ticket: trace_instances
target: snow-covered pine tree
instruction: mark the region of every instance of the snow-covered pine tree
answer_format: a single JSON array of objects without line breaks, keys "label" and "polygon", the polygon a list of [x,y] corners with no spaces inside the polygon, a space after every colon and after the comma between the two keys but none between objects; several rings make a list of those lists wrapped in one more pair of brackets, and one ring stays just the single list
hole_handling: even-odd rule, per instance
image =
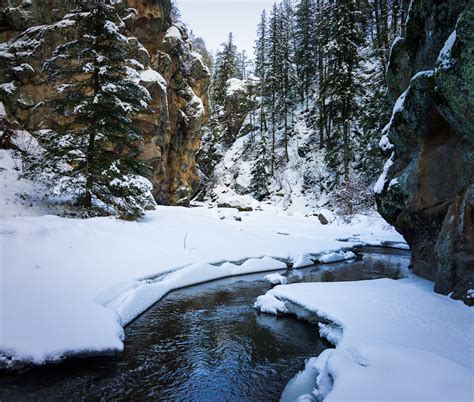
[{"label": "snow-covered pine tree", "polygon": [[54,185],[62,192],[75,197],[80,205],[90,211],[92,206],[105,213],[117,212],[122,218],[133,219],[142,215],[146,209],[153,207],[155,203],[150,193],[151,185],[144,177],[149,173],[149,165],[137,159],[142,138],[133,124],[133,115],[146,108],[150,96],[147,90],[139,84],[138,62],[129,59],[126,51],[127,38],[120,33],[113,7],[102,2],[84,3],[71,16],[80,31],[76,39],[60,44],[55,50],[52,57],[44,65],[60,94],[54,104],[56,112],[63,116],[64,123],[44,134],[40,140],[45,153],[37,156],[27,167],[26,175],[36,176],[41,172],[47,172],[49,184]]},{"label": "snow-covered pine tree", "polygon": [[223,105],[225,98],[225,94],[227,82],[230,78],[237,78],[242,79],[242,75],[239,66],[239,60],[237,48],[234,42],[233,34],[229,33],[227,41],[221,45],[223,49],[217,53],[214,68],[214,75],[213,77],[211,94],[214,105]]},{"label": "snow-covered pine tree", "polygon": [[260,133],[267,130],[266,106],[267,108],[269,101],[267,89],[267,41],[267,22],[266,11],[262,10],[260,22],[257,28],[257,37],[255,43],[255,75],[259,80],[259,85],[258,90],[260,97]]},{"label": "snow-covered pine tree", "polygon": [[268,194],[268,188],[267,184],[268,178],[267,168],[268,162],[268,154],[266,141],[265,136],[260,133],[256,147],[257,153],[257,157],[254,164],[253,168],[251,172],[251,180],[249,188],[250,191],[255,198],[260,201],[264,199]]},{"label": "snow-covered pine tree", "polygon": [[295,17],[295,28],[294,32],[295,48],[295,62],[297,66],[297,73],[300,85],[300,101],[306,100],[307,107],[310,95],[310,88],[314,87],[314,82],[316,77],[318,65],[317,64],[317,51],[316,18],[317,13],[315,0],[299,0],[296,6]]},{"label": "snow-covered pine tree", "polygon": [[357,108],[356,100],[360,92],[360,83],[356,74],[360,61],[359,48],[365,43],[365,28],[363,24],[362,13],[353,0],[335,0],[330,15],[331,38],[326,49],[329,61],[326,91],[329,99],[330,107],[332,111],[333,133],[327,143],[326,152],[328,165],[336,172],[336,181],[338,181],[338,176],[341,172],[339,166],[342,166],[342,174],[345,182],[349,182],[350,176],[350,162],[353,156],[351,133],[351,127]]},{"label": "snow-covered pine tree", "polygon": [[265,91],[268,95],[268,109],[268,113],[270,117],[270,175],[274,176],[275,166],[276,140],[277,122],[277,107],[278,95],[280,91],[282,79],[282,68],[280,46],[282,32],[280,31],[281,8],[275,3],[273,7],[269,21],[267,43],[266,56],[268,60],[267,66],[266,83]]},{"label": "snow-covered pine tree", "polygon": [[249,62],[247,54],[245,50],[242,50],[239,54],[238,52],[237,58],[238,66],[240,71],[240,75],[243,80],[246,80],[248,77],[248,66]]},{"label": "snow-covered pine tree", "polygon": [[288,138],[293,131],[294,120],[293,116],[298,100],[298,94],[297,89],[299,85],[295,65],[295,43],[294,38],[295,34],[294,23],[294,15],[290,0],[283,0],[282,5],[282,40],[281,44],[282,48],[283,70],[282,97],[284,100],[283,111],[285,155],[286,162],[289,162],[288,147]]}]

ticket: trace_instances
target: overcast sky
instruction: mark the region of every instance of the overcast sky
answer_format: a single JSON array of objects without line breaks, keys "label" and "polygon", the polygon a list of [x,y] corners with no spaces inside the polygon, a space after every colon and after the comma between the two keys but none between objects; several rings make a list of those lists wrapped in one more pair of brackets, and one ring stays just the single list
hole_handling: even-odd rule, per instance
[{"label": "overcast sky", "polygon": [[259,21],[261,12],[264,8],[270,10],[275,0],[176,0],[176,4],[181,12],[182,20],[192,29],[196,36],[201,36],[205,41],[209,50],[213,51],[217,50],[220,44],[225,41],[229,32],[233,32],[236,44],[240,51],[245,49],[250,57],[253,53],[253,49],[257,25]]}]

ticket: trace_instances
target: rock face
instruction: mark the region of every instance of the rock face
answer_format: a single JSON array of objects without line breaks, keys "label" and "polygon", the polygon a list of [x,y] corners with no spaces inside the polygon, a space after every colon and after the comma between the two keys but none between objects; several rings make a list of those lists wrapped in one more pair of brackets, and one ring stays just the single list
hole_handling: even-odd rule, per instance
[{"label": "rock face", "polygon": [[416,274],[435,281],[435,291],[450,295],[474,306],[474,221],[474,11],[472,2],[457,0],[448,1],[425,0],[412,2],[406,26],[406,36],[396,40],[392,48],[387,76],[389,89],[394,100],[398,97],[391,120],[384,131],[380,147],[390,156],[376,189],[378,207],[381,214],[403,234],[412,249],[413,269]]},{"label": "rock face", "polygon": [[249,119],[255,120],[258,117],[249,113],[257,107],[257,102],[255,98],[256,87],[258,83],[255,78],[251,78],[243,80],[232,78],[227,81],[224,103],[223,106],[214,110],[209,123],[205,128],[204,133],[202,147],[198,154],[198,165],[205,176],[209,178],[211,177],[215,167],[220,161],[225,153],[239,137],[248,134],[251,130],[252,125]]},{"label": "rock face", "polygon": [[[125,0],[117,2],[114,6],[118,15],[123,22],[122,33],[129,38],[127,53],[142,65],[141,84],[147,88],[152,97],[147,112],[136,116],[136,123],[145,139],[141,158],[150,162],[152,169],[153,194],[159,204],[187,205],[199,186],[199,177],[196,167],[195,156],[200,147],[201,127],[207,121],[209,112],[208,95],[210,76],[199,55],[193,51],[186,28],[178,23],[173,25],[171,19],[171,0]],[[54,95],[53,88],[42,68],[43,63],[51,56],[55,47],[66,39],[71,40],[77,32],[74,22],[67,15],[74,7],[74,2],[59,0],[39,1],[1,0],[0,29],[0,62],[0,99],[6,107],[9,117],[31,132],[51,128],[60,123],[62,117],[55,114],[48,103]]]}]

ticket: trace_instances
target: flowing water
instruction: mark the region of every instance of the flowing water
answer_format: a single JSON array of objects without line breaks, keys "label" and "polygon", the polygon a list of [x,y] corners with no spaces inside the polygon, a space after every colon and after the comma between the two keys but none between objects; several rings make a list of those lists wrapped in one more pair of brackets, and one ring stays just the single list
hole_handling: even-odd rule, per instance
[{"label": "flowing water", "polygon": [[[265,274],[254,274],[206,283],[172,292],[126,327],[125,352],[113,357],[93,357],[71,359],[56,365],[32,369],[22,374],[0,373],[0,400],[99,400],[196,400],[205,401],[278,400],[286,384],[304,365],[305,360],[332,346],[319,337],[317,327],[294,317],[278,317],[257,313],[252,307],[256,297],[267,291],[271,286],[262,279]],[[383,277],[398,278],[405,274],[409,263],[409,253],[386,250],[369,250],[362,260],[307,268],[288,275],[290,282],[303,281],[322,281],[371,279]]]}]

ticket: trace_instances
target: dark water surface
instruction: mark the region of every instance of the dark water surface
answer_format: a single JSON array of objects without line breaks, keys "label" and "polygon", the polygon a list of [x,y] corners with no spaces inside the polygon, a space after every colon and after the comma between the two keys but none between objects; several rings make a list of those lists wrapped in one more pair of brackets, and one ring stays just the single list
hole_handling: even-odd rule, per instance
[{"label": "dark water surface", "polygon": [[[18,400],[99,400],[182,400],[205,401],[278,400],[286,384],[304,365],[305,359],[316,356],[330,345],[319,337],[317,327],[293,317],[277,317],[257,313],[252,307],[256,298],[271,287],[261,279],[266,274],[255,274],[207,283],[172,292],[133,322],[126,329],[125,351],[117,356],[71,359],[59,364],[30,370],[22,374],[0,374],[0,397],[1,401]],[[340,263],[303,269],[289,276],[290,281],[323,281],[368,279],[382,277],[398,278],[405,273],[409,263],[409,256],[407,252],[373,250],[361,260],[350,263]]]}]

